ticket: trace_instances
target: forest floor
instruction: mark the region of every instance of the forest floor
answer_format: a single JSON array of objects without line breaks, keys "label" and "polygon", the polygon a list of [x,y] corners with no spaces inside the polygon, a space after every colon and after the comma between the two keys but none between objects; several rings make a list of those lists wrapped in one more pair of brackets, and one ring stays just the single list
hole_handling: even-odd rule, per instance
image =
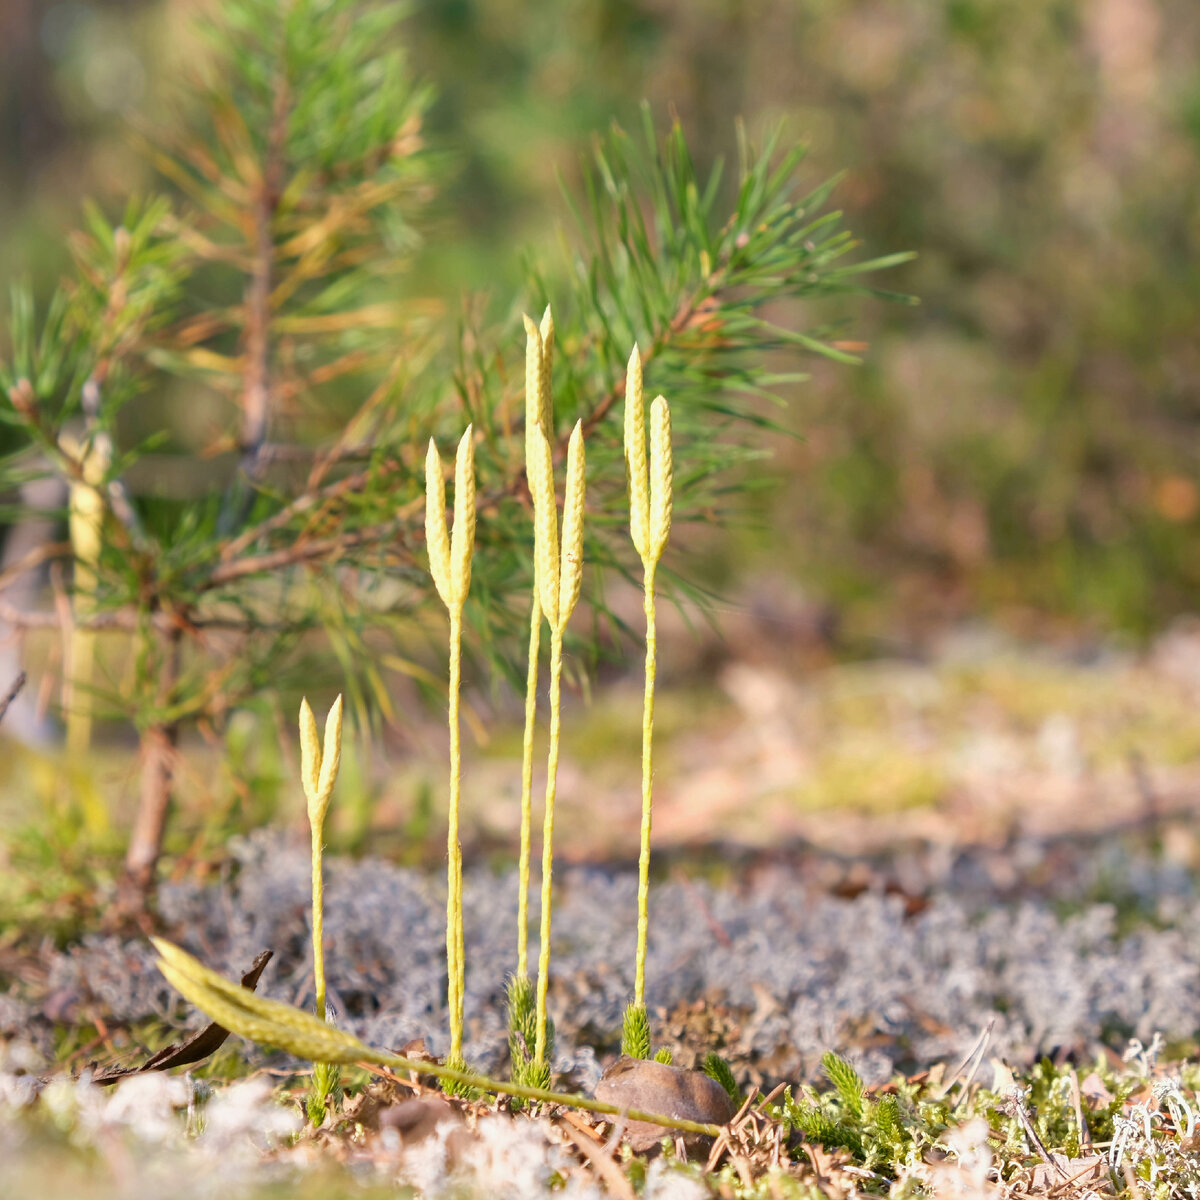
[{"label": "forest floor", "polygon": [[[62,946],[8,934],[0,942],[0,1158],[23,1184],[65,1196],[87,1174],[97,1195],[205,1194],[286,1186],[322,1189],[391,1189],[401,1179],[425,1194],[621,1194],[620,1180],[649,1196],[1030,1192],[1061,1195],[1135,1187],[1150,1173],[1180,1196],[1200,1177],[1188,1121],[1195,1081],[1184,1063],[1200,1030],[1200,839],[1200,630],[1181,624],[1138,653],[1105,646],[1019,644],[986,630],[958,631],[913,657],[822,664],[748,617],[735,654],[716,654],[696,668],[683,648],[666,653],[659,706],[649,992],[655,1040],[687,1068],[712,1049],[729,1059],[742,1089],[818,1084],[846,1145],[826,1152],[801,1143],[804,1113],[759,1103],[743,1116],[742,1137],[707,1174],[672,1157],[623,1159],[593,1122],[490,1116],[471,1104],[449,1126],[414,1150],[394,1123],[354,1120],[298,1141],[299,1063],[231,1039],[213,1061],[185,1078],[142,1075],[111,1089],[59,1081],[27,1104],[51,1071],[136,1062],[179,1031],[204,1025],[158,978],[146,939],[103,924]],[[570,707],[563,735],[551,994],[561,1083],[589,1091],[615,1055],[633,962],[640,694],[637,680],[616,679]],[[436,786],[441,733],[432,721],[412,734],[406,765],[377,790],[365,856],[330,860],[326,902],[330,996],[344,1025],[374,1044],[445,1052],[444,883],[436,872],[438,828],[415,829],[412,796]],[[261,990],[305,1007],[310,1003],[307,847],[296,823],[235,840],[222,860],[175,872],[158,895],[161,927],[214,967],[236,977],[263,948],[275,951]],[[478,1068],[507,1071],[503,986],[515,948],[516,884],[509,858],[519,823],[519,729],[488,721],[489,738],[471,748],[466,769],[467,1058]],[[1144,1110],[1152,1140],[1125,1157],[1142,1175],[1112,1177],[1090,1148]],[[829,1049],[847,1057],[870,1090],[862,1105],[830,1092],[820,1061]],[[1031,1089],[1047,1159],[1005,1105],[1009,1069]],[[907,1136],[880,1149],[879,1097],[898,1095]],[[1121,1055],[1132,1037],[1145,1045],[1164,1037],[1163,1065]],[[1083,1165],[1069,1186],[1055,1153]],[[954,1070],[974,1049],[979,1062],[971,1079]]]}]

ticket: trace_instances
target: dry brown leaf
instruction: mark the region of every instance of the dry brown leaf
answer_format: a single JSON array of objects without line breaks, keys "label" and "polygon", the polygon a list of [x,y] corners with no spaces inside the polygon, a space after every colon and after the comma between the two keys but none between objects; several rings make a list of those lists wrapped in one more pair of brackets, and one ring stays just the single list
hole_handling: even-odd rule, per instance
[{"label": "dry brown leaf", "polygon": [[[129,1076],[155,1071],[162,1071],[198,1062],[214,1053],[228,1038],[229,1030],[214,1022],[208,1025],[192,1038],[182,1044],[172,1044],[151,1055],[146,1061],[138,1066],[129,1068],[110,1068],[93,1076],[93,1083],[106,1085],[115,1083]],[[257,956],[249,971],[242,976],[241,985],[249,990],[254,991],[263,971],[273,954],[271,950],[265,950]]]}]

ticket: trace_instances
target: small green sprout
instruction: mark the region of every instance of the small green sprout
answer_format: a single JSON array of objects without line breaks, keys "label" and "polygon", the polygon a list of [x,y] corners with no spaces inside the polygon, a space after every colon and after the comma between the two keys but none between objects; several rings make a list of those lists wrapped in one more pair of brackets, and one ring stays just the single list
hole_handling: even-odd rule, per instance
[{"label": "small green sprout", "polygon": [[440,457],[431,438],[426,459],[426,537],[432,577],[437,591],[449,613],[449,681],[450,789],[447,849],[448,864],[447,933],[448,1004],[450,1019],[450,1050],[447,1063],[456,1069],[463,1069],[462,1035],[465,982],[462,901],[462,861],[459,827],[461,780],[460,722],[462,615],[470,584],[476,520],[473,431],[470,425],[460,439],[456,456],[453,532],[447,531],[444,482]]},{"label": "small green sprout", "polygon": [[[326,719],[323,745],[318,733],[315,717],[306,698],[302,700],[299,716],[302,785],[305,793],[311,837],[312,871],[312,935],[316,1016],[322,1021],[326,1021],[326,985],[323,948],[323,835],[324,823],[340,763],[342,726],[342,698],[339,694]],[[336,1094],[340,1086],[340,1077],[333,1063],[317,1060],[315,1064],[307,1105],[307,1117],[314,1126],[324,1122],[329,1097]]]},{"label": "small green sprout", "polygon": [[738,1086],[732,1070],[727,1060],[715,1052],[711,1051],[704,1056],[701,1068],[705,1074],[721,1085],[729,1097],[735,1111],[741,1108],[744,1098]]},{"label": "small green sprout", "polygon": [[646,632],[645,679],[642,733],[642,809],[639,872],[637,939],[634,998],[624,1014],[622,1052],[641,1059],[650,1057],[650,1033],[645,1001],[645,967],[647,951],[650,843],[652,819],[652,764],[654,701],[657,661],[655,574],[670,534],[673,503],[673,466],[669,405],[661,394],[651,405],[650,456],[647,464],[642,368],[639,352],[635,344],[627,368],[624,432],[624,445],[630,497],[630,528],[632,540],[643,567]]}]

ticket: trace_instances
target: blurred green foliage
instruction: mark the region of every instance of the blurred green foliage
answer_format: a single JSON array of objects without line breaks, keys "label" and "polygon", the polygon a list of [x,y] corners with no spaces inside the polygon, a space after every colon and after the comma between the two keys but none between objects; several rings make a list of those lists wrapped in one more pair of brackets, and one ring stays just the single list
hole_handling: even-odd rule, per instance
[{"label": "blurred green foliage", "polygon": [[[786,570],[845,613],[852,628],[871,633],[973,611],[1055,614],[1142,631],[1193,605],[1200,560],[1192,551],[1200,521],[1196,463],[1200,417],[1200,216],[1200,59],[1200,10],[1192,0],[716,0],[520,5],[514,0],[445,0],[415,5],[407,25],[413,62],[438,91],[426,131],[453,169],[418,269],[423,289],[454,298],[464,286],[508,297],[520,274],[508,248],[523,241],[548,250],[566,213],[555,176],[579,183],[578,145],[613,118],[632,128],[642,96],[661,114],[674,105],[702,161],[730,151],[734,114],[757,126],[782,114],[811,139],[813,178],[850,166],[839,197],[871,248],[917,248],[922,257],[891,282],[922,297],[921,310],[878,305],[868,313],[866,367],[856,372],[824,369],[794,393],[794,421],[807,440],[781,449],[795,482],[773,503],[772,563],[782,534],[790,544]],[[66,263],[58,231],[74,223],[81,193],[124,200],[144,169],[124,131],[126,117],[151,110],[190,51],[184,0],[22,0],[0,13],[0,274],[27,269],[45,290]]]}]

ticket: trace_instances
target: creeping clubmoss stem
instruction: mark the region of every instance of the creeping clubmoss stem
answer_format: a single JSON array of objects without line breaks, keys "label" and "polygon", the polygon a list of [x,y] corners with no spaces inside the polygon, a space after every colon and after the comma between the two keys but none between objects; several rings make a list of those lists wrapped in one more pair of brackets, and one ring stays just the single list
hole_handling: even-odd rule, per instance
[{"label": "creeping clubmoss stem", "polygon": [[563,1104],[591,1111],[714,1137],[720,1135],[723,1127],[611,1104],[588,1097],[488,1078],[446,1064],[413,1060],[368,1046],[346,1032],[317,1021],[309,1014],[284,1003],[270,1000],[215,973],[174,944],[158,939],[151,939],[159,955],[155,965],[171,986],[222,1026],[240,1035],[309,1059],[323,1058],[338,1064],[365,1063],[376,1064],[400,1072],[434,1075],[449,1083],[551,1104]]}]

